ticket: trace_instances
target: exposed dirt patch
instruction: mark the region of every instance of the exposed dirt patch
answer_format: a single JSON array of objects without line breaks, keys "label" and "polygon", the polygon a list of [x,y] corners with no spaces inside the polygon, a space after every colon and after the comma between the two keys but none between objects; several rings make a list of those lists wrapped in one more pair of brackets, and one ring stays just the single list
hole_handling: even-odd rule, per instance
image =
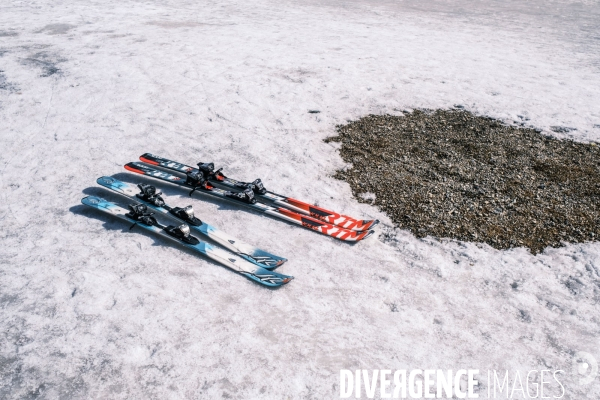
[{"label": "exposed dirt patch", "polygon": [[353,167],[336,172],[335,178],[348,181],[358,201],[374,204],[389,215],[399,227],[409,229],[418,237],[432,236],[487,243],[498,249],[527,246],[535,255],[548,246],[557,247],[563,242],[582,242],[599,239],[600,231],[600,148],[595,144],[585,144],[547,137],[533,129],[509,126],[491,118],[478,116],[464,110],[447,110],[427,111],[418,110],[403,116],[368,116],[337,128],[339,136],[328,138],[325,142],[341,142],[340,156]]}]

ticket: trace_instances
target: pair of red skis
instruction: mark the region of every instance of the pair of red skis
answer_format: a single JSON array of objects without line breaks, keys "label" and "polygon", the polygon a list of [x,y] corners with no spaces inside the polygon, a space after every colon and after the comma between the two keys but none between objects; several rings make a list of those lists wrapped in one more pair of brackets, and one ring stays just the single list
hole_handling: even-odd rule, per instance
[{"label": "pair of red skis", "polygon": [[[157,156],[147,152],[139,158],[144,163],[136,162],[129,163],[124,167],[129,171],[156,178],[192,189],[190,196],[195,190],[216,197],[227,199],[263,213],[309,228],[326,235],[345,241],[353,242],[362,240],[371,235],[374,231],[370,230],[380,221],[376,220],[358,220],[348,216],[339,214],[292,198],[276,194],[265,189],[260,178],[251,183],[241,182],[227,177],[219,170],[215,171],[213,163],[198,163],[196,168]],[[185,178],[151,167],[151,165],[184,174]],[[225,187],[234,191],[221,189],[215,186]]]}]

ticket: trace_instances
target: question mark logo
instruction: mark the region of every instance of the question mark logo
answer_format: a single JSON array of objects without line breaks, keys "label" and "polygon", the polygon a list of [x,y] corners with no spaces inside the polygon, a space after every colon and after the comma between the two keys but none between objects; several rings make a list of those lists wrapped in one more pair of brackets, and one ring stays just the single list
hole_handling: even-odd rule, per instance
[{"label": "question mark logo", "polygon": [[574,375],[579,376],[579,384],[586,385],[592,382],[596,377],[598,373],[598,364],[596,360],[590,353],[584,352],[576,352],[573,358],[573,371]]}]

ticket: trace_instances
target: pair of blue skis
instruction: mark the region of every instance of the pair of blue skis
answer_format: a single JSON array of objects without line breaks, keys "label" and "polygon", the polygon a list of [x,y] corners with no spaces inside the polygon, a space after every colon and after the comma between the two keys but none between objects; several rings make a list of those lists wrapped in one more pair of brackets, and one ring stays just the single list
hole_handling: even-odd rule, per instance
[{"label": "pair of blue skis", "polygon": [[[290,282],[294,277],[271,271],[284,263],[286,259],[272,254],[245,243],[206,223],[195,217],[191,206],[180,208],[167,205],[161,195],[154,186],[141,184],[137,186],[123,182],[111,177],[104,176],[98,179],[97,183],[135,201],[140,204],[130,205],[128,210],[113,203],[94,196],[89,196],[82,199],[82,203],[86,205],[133,223],[132,227],[137,225],[160,236],[173,240],[265,286],[276,287]],[[167,226],[159,223],[150,210],[166,215],[180,222],[179,226]],[[201,241],[191,234],[191,230],[214,241],[234,254],[205,242]]]}]

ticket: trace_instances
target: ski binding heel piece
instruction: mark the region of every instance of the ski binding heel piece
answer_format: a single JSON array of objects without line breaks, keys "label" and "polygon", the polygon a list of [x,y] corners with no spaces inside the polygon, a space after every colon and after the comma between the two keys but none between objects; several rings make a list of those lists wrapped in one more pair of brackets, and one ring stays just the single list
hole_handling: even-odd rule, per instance
[{"label": "ski binding heel piece", "polygon": [[253,204],[257,202],[256,198],[254,197],[254,193],[252,189],[248,188],[241,192],[230,192],[226,195],[228,196],[246,203]]},{"label": "ski binding heel piece", "polygon": [[183,208],[175,207],[168,211],[175,216],[183,220],[187,223],[196,226],[202,225],[202,221],[198,218],[194,216],[193,208],[191,205]]},{"label": "ski binding heel piece", "polygon": [[184,224],[178,226],[168,226],[163,229],[168,234],[188,244],[195,245],[200,244],[199,240],[190,234],[190,229],[188,225]]},{"label": "ski binding heel piece", "polygon": [[206,175],[212,175],[214,171],[214,163],[201,163],[201,162],[197,164],[199,170],[201,171]]},{"label": "ski binding heel piece", "polygon": [[262,195],[266,193],[267,191],[262,182],[261,179],[257,179],[251,183],[252,190],[257,194]]}]

